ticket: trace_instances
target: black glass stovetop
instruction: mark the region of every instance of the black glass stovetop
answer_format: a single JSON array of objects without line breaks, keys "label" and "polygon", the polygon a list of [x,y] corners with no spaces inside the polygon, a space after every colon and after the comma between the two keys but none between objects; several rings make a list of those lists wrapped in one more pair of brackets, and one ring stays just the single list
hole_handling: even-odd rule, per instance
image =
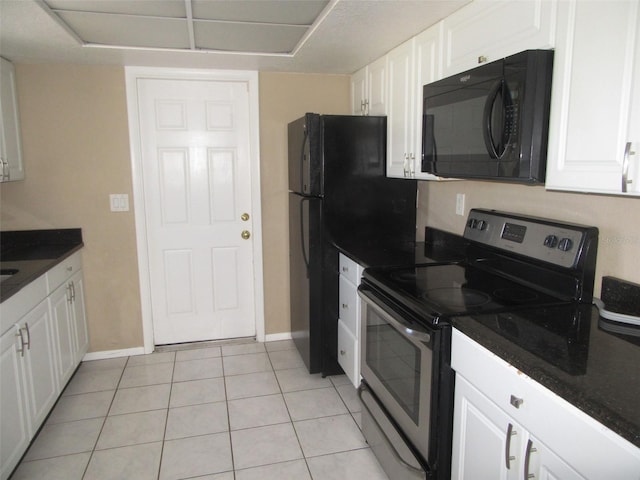
[{"label": "black glass stovetop", "polygon": [[451,316],[468,315],[508,311],[541,306],[567,304],[566,300],[546,293],[540,290],[468,264],[430,264],[405,267],[365,269],[364,284],[372,285],[395,303],[404,306],[428,323],[435,324],[441,323]]}]

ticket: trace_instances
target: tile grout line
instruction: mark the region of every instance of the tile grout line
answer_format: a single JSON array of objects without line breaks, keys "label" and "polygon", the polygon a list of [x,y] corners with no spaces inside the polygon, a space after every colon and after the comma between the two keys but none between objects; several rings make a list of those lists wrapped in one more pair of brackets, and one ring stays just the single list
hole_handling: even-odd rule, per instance
[{"label": "tile grout line", "polygon": [[[88,473],[89,467],[94,456],[96,450],[97,444],[103,431],[110,412],[116,397],[118,391],[127,366],[131,357],[127,357],[127,359],[122,367],[122,371],[119,378],[114,391],[110,404],[103,421],[90,454],[89,458],[82,475],[82,479],[84,479]],[[69,382],[71,382],[71,378]]]}]

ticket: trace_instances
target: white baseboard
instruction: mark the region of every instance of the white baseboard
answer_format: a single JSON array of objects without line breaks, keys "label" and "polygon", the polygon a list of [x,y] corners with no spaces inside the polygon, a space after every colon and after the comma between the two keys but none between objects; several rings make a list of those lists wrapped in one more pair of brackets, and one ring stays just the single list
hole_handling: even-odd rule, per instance
[{"label": "white baseboard", "polygon": [[277,341],[284,340],[288,340],[292,339],[292,337],[291,332],[282,332],[284,333],[270,334],[265,335],[265,342]]},{"label": "white baseboard", "polygon": [[128,356],[133,356],[145,354],[144,347],[136,347],[134,348],[115,350],[92,352],[86,353],[84,357],[83,356],[83,361],[98,360],[114,358]]},{"label": "white baseboard", "polygon": [[[116,350],[92,352],[86,353],[82,361],[100,360],[128,356],[133,356],[145,354],[144,347],[136,347],[134,348]],[[288,340],[292,339],[291,332],[282,332],[284,333],[270,334],[265,335],[265,342]]]}]

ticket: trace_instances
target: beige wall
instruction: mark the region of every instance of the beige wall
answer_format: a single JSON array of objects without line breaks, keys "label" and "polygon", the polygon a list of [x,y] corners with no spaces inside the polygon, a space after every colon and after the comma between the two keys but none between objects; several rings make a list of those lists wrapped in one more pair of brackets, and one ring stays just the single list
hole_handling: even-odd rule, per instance
[{"label": "beige wall", "polygon": [[[26,177],[24,181],[0,185],[0,229],[5,230],[52,228],[82,228],[85,245],[83,252],[87,313],[91,339],[90,351],[125,349],[143,346],[139,283],[137,265],[124,69],[120,67],[56,65],[17,65],[17,77]],[[288,230],[286,148],[286,124],[307,111],[345,113],[349,105],[349,78],[345,76],[308,75],[262,73],[260,79],[261,154],[266,333],[289,332],[288,295]],[[110,213],[108,197],[109,193],[128,193],[132,209],[125,213]]]},{"label": "beige wall", "polygon": [[0,218],[2,230],[81,227],[84,240],[83,259],[86,290],[85,296],[92,351],[130,348],[143,345],[133,212],[111,213],[109,206],[109,193],[128,193],[132,201],[132,189],[125,90],[124,69],[111,67],[56,65],[17,65],[17,79],[26,177],[24,181],[2,185]]},{"label": "beige wall", "polygon": [[313,75],[270,73],[261,72],[260,77],[260,129],[262,209],[263,227],[265,295],[265,316],[268,320],[266,327],[266,334],[290,331],[289,306],[289,287],[288,264],[289,260],[288,229],[287,125],[307,112],[343,114],[349,113],[350,103],[350,78],[346,76]]},{"label": "beige wall", "polygon": [[[471,207],[496,209],[557,219],[564,221],[599,227],[599,243],[595,287],[596,296],[600,294],[601,277],[609,275],[640,283],[640,199],[610,196],[546,191],[544,187],[473,181],[452,181],[448,182],[419,182],[418,238],[423,239],[425,225],[462,234],[466,215]],[[455,215],[456,193],[465,193],[465,216]]]}]

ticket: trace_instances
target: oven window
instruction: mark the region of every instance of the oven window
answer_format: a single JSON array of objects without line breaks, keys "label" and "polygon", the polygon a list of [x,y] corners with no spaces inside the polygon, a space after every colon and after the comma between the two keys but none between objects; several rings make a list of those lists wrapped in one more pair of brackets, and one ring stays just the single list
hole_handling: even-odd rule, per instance
[{"label": "oven window", "polygon": [[367,316],[366,337],[366,361],[367,365],[415,424],[419,424],[420,369],[421,359],[421,350],[408,340],[370,309]]}]

